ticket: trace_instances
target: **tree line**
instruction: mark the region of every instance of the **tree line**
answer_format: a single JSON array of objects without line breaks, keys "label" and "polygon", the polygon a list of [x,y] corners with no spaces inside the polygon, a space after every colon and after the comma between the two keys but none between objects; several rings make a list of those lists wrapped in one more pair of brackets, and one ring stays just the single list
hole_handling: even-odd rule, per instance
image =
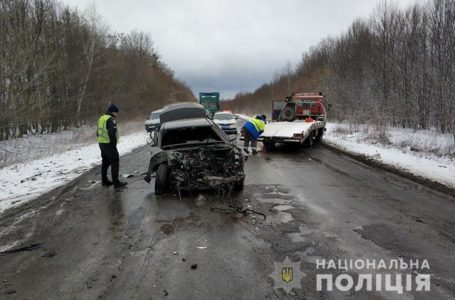
[{"label": "tree line", "polygon": [[19,137],[28,133],[53,132],[92,122],[106,109],[108,103],[112,101],[119,106],[124,116],[131,118],[137,116],[144,117],[152,110],[171,102],[196,100],[188,86],[175,78],[172,70],[164,63],[155,49],[150,35],[142,32],[133,32],[128,34],[112,33],[102,25],[99,18],[94,11],[84,15],[77,11],[52,0],[0,0],[0,140]]},{"label": "tree line", "polygon": [[369,123],[381,126],[389,125],[417,129],[436,129],[443,133],[451,132],[455,134],[455,0],[434,0],[422,5],[415,4],[405,9],[400,9],[389,2],[384,2],[378,6],[369,18],[355,20],[347,31],[339,37],[325,39],[302,55],[302,59],[295,69],[284,72],[277,76],[269,83],[263,85],[252,93],[237,94],[232,101],[224,103],[225,108],[249,113],[270,112],[272,99],[283,99],[293,91],[300,92],[323,92],[332,105],[330,115],[332,119],[363,123]]}]

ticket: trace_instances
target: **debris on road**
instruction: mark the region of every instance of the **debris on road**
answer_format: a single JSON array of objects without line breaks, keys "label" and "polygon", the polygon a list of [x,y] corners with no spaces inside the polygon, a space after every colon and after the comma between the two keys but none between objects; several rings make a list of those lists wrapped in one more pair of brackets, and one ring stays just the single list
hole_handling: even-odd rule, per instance
[{"label": "debris on road", "polygon": [[4,294],[6,295],[10,295],[18,293],[17,292],[17,291],[13,289],[7,289]]},{"label": "debris on road", "polygon": [[[214,207],[210,208],[211,211],[225,211],[228,213],[237,213],[243,215],[243,216],[252,215],[254,220],[254,224],[256,223],[256,219],[255,215],[257,214],[263,217],[265,222],[267,218],[265,214],[257,211],[253,209],[251,205],[247,206],[247,208],[243,208],[242,206],[236,206],[232,204],[228,204],[228,208],[224,208]],[[245,202],[249,203],[247,198]]]},{"label": "debris on road", "polygon": [[192,264],[191,267],[191,269],[197,269],[198,265],[196,264]]}]

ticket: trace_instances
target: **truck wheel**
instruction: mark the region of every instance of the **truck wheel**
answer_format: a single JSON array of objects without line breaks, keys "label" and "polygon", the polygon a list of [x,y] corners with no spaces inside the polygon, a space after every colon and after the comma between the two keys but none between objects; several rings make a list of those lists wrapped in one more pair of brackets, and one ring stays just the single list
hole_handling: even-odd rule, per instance
[{"label": "truck wheel", "polygon": [[307,139],[307,145],[311,147],[313,146],[313,132],[310,132],[310,133]]},{"label": "truck wheel", "polygon": [[157,172],[156,170],[155,187],[155,194],[158,195],[164,194],[166,191],[168,184],[169,172],[167,163],[163,163],[158,166]]},{"label": "truck wheel", "polygon": [[324,129],[322,128],[320,129],[318,129],[318,135],[315,139],[315,141],[320,142],[318,141],[322,140],[323,135],[324,137]]}]

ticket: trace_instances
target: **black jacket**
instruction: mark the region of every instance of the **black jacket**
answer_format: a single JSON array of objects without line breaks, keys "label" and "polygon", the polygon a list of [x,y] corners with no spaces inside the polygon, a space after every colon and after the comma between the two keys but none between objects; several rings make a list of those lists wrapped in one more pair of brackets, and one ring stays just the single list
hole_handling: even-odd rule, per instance
[{"label": "black jacket", "polygon": [[106,125],[111,145],[116,145],[117,143],[117,126],[115,118],[110,112],[105,113],[112,116],[112,118],[109,118],[106,123]]}]

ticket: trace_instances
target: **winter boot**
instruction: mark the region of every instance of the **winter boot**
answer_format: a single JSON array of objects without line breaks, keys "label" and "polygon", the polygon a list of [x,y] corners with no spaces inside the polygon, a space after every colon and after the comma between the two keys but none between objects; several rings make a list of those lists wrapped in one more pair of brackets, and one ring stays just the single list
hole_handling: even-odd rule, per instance
[{"label": "winter boot", "polygon": [[103,180],[102,182],[102,186],[107,187],[112,186],[113,184],[111,181],[107,180]]}]

